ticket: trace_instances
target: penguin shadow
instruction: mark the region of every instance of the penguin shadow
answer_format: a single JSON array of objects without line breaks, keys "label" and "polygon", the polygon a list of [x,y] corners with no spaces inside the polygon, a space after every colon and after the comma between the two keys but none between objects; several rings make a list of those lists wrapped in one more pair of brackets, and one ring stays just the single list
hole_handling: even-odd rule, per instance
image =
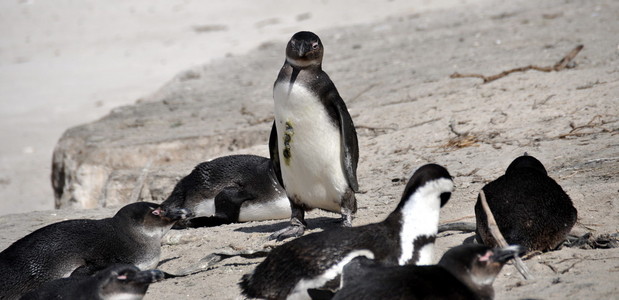
[{"label": "penguin shadow", "polygon": [[[257,225],[249,227],[244,227],[233,230],[237,232],[250,233],[271,233],[285,228],[290,225],[289,220],[273,224],[269,224]],[[341,219],[337,219],[326,217],[318,217],[311,219],[306,219],[307,225],[308,230],[318,229],[327,230],[332,228],[341,227]]]}]

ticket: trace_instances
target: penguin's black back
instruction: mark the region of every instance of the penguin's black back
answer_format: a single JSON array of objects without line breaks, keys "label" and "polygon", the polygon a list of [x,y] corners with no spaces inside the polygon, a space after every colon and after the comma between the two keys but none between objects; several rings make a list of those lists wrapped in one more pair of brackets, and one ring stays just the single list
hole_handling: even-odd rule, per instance
[{"label": "penguin's black back", "polygon": [[177,184],[168,198],[162,203],[162,207],[167,208],[182,208],[189,207],[205,199],[212,199],[225,188],[233,187],[245,190],[249,193],[255,195],[255,201],[266,201],[277,194],[277,190],[273,186],[273,181],[270,176],[275,176],[272,163],[269,158],[252,155],[231,155],[214,159],[210,161],[200,163],[194,168],[190,174],[182,178]]},{"label": "penguin's black back", "polygon": [[[442,267],[437,265],[430,266],[405,266],[383,267],[382,266],[370,267],[366,266],[362,277],[357,280],[347,281],[342,289],[336,293],[333,299],[361,299],[412,299],[480,299],[478,296],[449,272]],[[346,277],[346,268],[344,275]]]},{"label": "penguin's black back", "polygon": [[[518,244],[524,246],[529,251],[546,251],[555,249],[565,238],[576,221],[577,213],[570,198],[556,182],[548,176],[544,167],[538,160],[531,156],[521,156],[512,162],[504,175],[489,183],[483,188],[488,204],[496,220],[498,227],[509,244]],[[479,196],[475,208],[478,235],[485,244],[492,246],[497,246],[496,242],[489,233],[486,217],[481,205]]]},{"label": "penguin's black back", "polygon": [[[138,236],[132,235],[131,221],[149,223],[143,215],[150,212],[149,207],[158,205],[152,203],[140,202],[130,204],[120,209],[114,217],[98,220],[88,220],[84,219],[63,221],[45,226],[18,240],[0,253],[0,270],[4,271],[0,279],[0,298],[14,298],[39,286],[45,282],[70,275],[89,275],[116,263],[136,264],[142,260],[145,254],[151,250]],[[159,248],[153,255],[159,256]],[[155,241],[159,246],[160,241]]]},{"label": "penguin's black back", "polygon": [[[109,241],[112,236],[109,232],[115,232],[108,219],[104,223],[93,220],[71,220],[53,224],[42,228],[17,241],[0,253],[0,268],[4,274],[0,280],[0,295],[4,294],[13,297],[37,287],[42,283],[48,281],[68,275],[76,268],[86,263],[83,257],[84,245],[91,245],[96,248],[101,245],[102,241]],[[105,253],[111,248],[104,247],[100,248],[101,255],[115,255],[111,253]],[[95,257],[88,257],[90,263],[99,264],[103,263]],[[120,252],[116,256],[121,256]]]},{"label": "penguin's black back", "polygon": [[164,275],[162,271],[156,270],[141,271],[136,267],[132,265],[115,264],[90,276],[74,276],[58,279],[44,283],[39,288],[24,295],[21,300],[73,299],[80,300],[128,299],[122,296],[132,295],[135,299],[143,297],[148,288],[149,284],[163,279]]},{"label": "penguin's black back", "polygon": [[[271,299],[285,299],[295,286],[296,280],[304,278],[311,278],[319,275],[353,251],[363,249],[373,252],[375,259],[391,265],[396,264],[401,250],[397,243],[399,233],[381,223],[356,227],[338,227],[326,231],[314,233],[295,239],[272,250],[264,261],[258,265],[252,274],[245,275],[239,283],[246,296],[253,297],[263,297]],[[380,243],[376,241],[377,237],[381,237]]]}]

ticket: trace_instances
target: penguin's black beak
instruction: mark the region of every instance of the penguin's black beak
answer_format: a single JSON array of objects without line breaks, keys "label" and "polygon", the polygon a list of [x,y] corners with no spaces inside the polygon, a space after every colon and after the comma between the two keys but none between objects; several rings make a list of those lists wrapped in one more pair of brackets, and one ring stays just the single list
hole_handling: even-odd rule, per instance
[{"label": "penguin's black beak", "polygon": [[304,42],[300,43],[300,44],[298,48],[298,56],[300,57],[304,57],[306,55],[310,48],[308,44]]},{"label": "penguin's black beak", "polygon": [[190,218],[194,216],[193,212],[189,209],[185,208],[180,209],[176,208],[172,208],[164,210],[161,210],[161,208],[159,208],[161,211],[161,216],[170,219],[174,221]]},{"label": "penguin's black beak", "polygon": [[155,269],[153,270],[149,270],[132,273],[127,275],[127,280],[133,282],[143,284],[152,283],[157,282],[163,280],[165,276],[164,272],[163,272],[159,270]]},{"label": "penguin's black beak", "polygon": [[502,248],[497,248],[493,249],[493,254],[491,258],[494,261],[503,264],[505,263],[516,256],[520,256],[526,252],[525,248],[519,245],[512,245]]}]

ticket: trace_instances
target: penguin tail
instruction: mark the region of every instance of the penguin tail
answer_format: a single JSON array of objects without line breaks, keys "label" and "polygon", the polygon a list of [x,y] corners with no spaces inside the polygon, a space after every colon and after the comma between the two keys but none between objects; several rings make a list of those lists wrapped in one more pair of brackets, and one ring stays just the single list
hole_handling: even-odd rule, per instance
[{"label": "penguin tail", "polygon": [[248,297],[253,298],[257,298],[261,296],[253,289],[252,281],[252,274],[246,274],[242,276],[241,281],[237,284],[240,286],[242,294]]}]

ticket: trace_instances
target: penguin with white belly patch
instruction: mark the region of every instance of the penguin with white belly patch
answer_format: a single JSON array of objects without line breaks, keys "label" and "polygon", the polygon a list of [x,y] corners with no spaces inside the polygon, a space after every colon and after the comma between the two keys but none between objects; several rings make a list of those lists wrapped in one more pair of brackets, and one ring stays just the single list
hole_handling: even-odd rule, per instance
[{"label": "penguin with white belly patch", "polygon": [[243,294],[249,297],[273,299],[284,299],[288,297],[308,298],[307,289],[321,287],[339,275],[344,265],[357,256],[367,256],[388,265],[427,264],[432,263],[433,245],[437,235],[440,208],[447,202],[453,190],[453,181],[447,170],[441,166],[434,164],[429,164],[421,167],[413,174],[406,187],[397,208],[382,222],[356,227],[338,227],[300,237],[273,249],[263,262],[259,264],[251,274],[244,275],[240,283]]},{"label": "penguin with white belly patch", "polygon": [[143,298],[150,284],[160,281],[164,279],[164,272],[157,270],[149,270],[141,271],[136,267],[132,265],[127,265],[117,264],[100,271],[91,276],[74,276],[66,278],[57,279],[46,283],[36,290],[30,292],[22,297],[21,300],[47,300],[51,299],[76,300],[110,300],[117,299],[138,300]]},{"label": "penguin with white belly patch", "polygon": [[289,198],[292,212],[290,226],[273,234],[271,238],[280,240],[303,235],[306,224],[304,218],[305,211],[316,208],[342,214],[342,226],[350,227],[357,208],[355,194],[358,190],[356,171],[359,156],[356,131],[351,117],[344,102],[330,78],[322,69],[323,46],[318,36],[311,32],[302,31],[293,35],[286,47],[286,59],[274,85],[274,111],[275,118],[269,142],[271,158],[278,178],[284,187]]},{"label": "penguin with white belly patch", "polygon": [[99,220],[90,220],[84,219],[63,221],[45,226],[18,240],[0,253],[0,269],[3,273],[0,277],[0,299],[14,299],[31,290],[38,288],[42,283],[68,276],[90,275],[113,264],[132,264],[144,270],[155,268],[159,262],[161,250],[161,238],[168,232],[175,222],[191,215],[187,210],[162,210],[157,203],[137,202],[122,207],[113,217]]},{"label": "penguin with white belly patch", "polygon": [[525,249],[520,246],[510,246],[503,248],[492,248],[484,245],[474,244],[467,244],[454,247],[446,252],[437,265],[419,266],[408,265],[404,266],[385,266],[375,261],[360,257],[353,260],[345,266],[342,275],[342,288],[331,298],[321,293],[322,299],[342,300],[347,299],[364,300],[397,299],[410,300],[433,299],[491,300],[495,296],[492,284],[506,262],[518,255],[523,253]]},{"label": "penguin with white belly patch", "polygon": [[[542,163],[535,158],[526,154],[517,158],[508,166],[505,174],[484,186],[483,190],[489,207],[496,220],[498,227],[508,244],[520,244],[529,251],[546,251],[553,250],[560,246],[577,220],[577,211],[570,198],[560,186],[548,174]],[[478,241],[490,246],[498,245],[488,228],[486,215],[482,208],[479,196],[475,208]]]},{"label": "penguin with white belly patch", "polygon": [[238,222],[256,221],[286,218],[290,216],[290,204],[283,188],[278,182],[270,159],[254,155],[229,155],[198,164],[191,173],[180,180],[169,196],[162,204],[162,209],[190,209],[195,217],[177,223],[176,227],[196,227],[213,226]]}]

